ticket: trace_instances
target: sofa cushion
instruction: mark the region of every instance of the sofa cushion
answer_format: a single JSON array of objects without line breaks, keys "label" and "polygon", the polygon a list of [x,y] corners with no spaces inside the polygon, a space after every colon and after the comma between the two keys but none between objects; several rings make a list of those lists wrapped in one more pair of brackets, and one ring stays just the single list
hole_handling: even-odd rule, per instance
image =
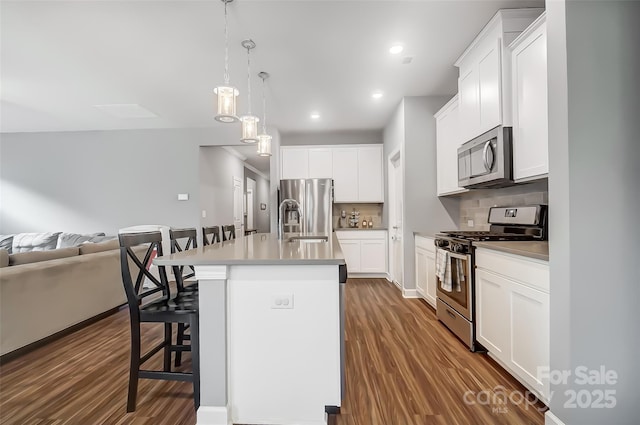
[{"label": "sofa cushion", "polygon": [[56,248],[58,236],[61,232],[50,232],[46,233],[20,233],[14,235],[12,246],[12,253],[18,253],[32,251],[37,251],[52,250]]},{"label": "sofa cushion", "polygon": [[79,247],[80,251],[80,255],[82,255],[94,253],[101,252],[109,250],[118,249],[120,248],[118,239],[114,239],[105,242],[97,243],[92,243],[90,242],[84,243]]},{"label": "sofa cushion", "polygon": [[0,235],[0,249],[8,250],[8,254],[12,253],[12,247],[14,235],[12,234],[10,235]]},{"label": "sofa cushion", "polygon": [[7,267],[9,264],[9,254],[8,250],[4,249],[0,249],[0,268],[5,267]]},{"label": "sofa cushion", "polygon": [[65,248],[52,250],[40,251],[22,252],[9,255],[9,264],[13,266],[57,259],[75,256],[79,255],[79,247],[69,247]]},{"label": "sofa cushion", "polygon": [[81,234],[63,232],[59,234],[56,247],[57,249],[75,246],[78,246],[82,243],[90,241],[91,242],[97,242],[100,240],[94,240],[94,238],[100,237],[104,237],[106,233]]}]

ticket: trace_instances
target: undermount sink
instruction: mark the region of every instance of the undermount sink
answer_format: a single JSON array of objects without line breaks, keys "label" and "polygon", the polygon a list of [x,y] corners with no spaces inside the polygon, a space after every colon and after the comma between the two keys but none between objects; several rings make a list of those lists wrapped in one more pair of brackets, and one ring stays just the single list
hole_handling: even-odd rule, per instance
[{"label": "undermount sink", "polygon": [[293,236],[289,237],[288,241],[293,242],[298,241],[308,243],[317,243],[328,242],[328,236],[321,236],[303,235],[299,235],[297,236]]}]

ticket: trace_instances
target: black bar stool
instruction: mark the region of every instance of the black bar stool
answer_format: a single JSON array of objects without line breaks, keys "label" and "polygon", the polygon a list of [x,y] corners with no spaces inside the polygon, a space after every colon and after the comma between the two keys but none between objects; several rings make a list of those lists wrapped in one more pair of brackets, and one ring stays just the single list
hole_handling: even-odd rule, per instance
[{"label": "black bar stool", "polygon": [[222,240],[225,241],[229,240],[236,239],[235,226],[233,225],[223,225],[222,228]]},{"label": "black bar stool", "polygon": [[220,226],[210,226],[208,227],[202,227],[203,241],[203,246],[206,246],[212,244],[221,242],[220,230]]}]

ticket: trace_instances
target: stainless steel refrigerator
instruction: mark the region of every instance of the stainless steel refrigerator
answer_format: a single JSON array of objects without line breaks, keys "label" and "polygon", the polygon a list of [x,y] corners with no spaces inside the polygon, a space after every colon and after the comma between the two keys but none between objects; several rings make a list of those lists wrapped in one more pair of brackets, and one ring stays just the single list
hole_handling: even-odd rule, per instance
[{"label": "stainless steel refrigerator", "polygon": [[285,232],[299,232],[303,234],[315,233],[320,234],[330,235],[332,231],[333,183],[332,179],[289,179],[291,180],[280,180],[279,203],[286,199],[294,199],[300,204],[300,213],[294,208],[292,203],[287,205],[284,210],[283,222]]}]

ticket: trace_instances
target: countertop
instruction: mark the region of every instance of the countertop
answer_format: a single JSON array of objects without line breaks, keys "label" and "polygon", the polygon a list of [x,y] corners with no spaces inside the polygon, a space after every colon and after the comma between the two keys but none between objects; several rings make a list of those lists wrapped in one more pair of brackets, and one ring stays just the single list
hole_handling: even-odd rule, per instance
[{"label": "countertop", "polygon": [[375,228],[334,228],[334,231],[377,231],[375,230],[381,231],[385,231],[389,229],[385,228],[382,228],[379,227]]},{"label": "countertop", "polygon": [[422,232],[413,232],[414,234],[414,236],[419,236],[427,238],[432,238],[432,240],[435,236],[435,234],[434,233]]},{"label": "countertop", "polygon": [[287,239],[296,234],[287,234],[285,240],[279,240],[276,233],[259,233],[186,251],[156,258],[153,264],[166,266],[179,265],[280,265],[286,264],[293,265],[334,265],[345,264],[344,257],[335,234],[330,235],[328,242],[317,243],[296,241],[290,243]]},{"label": "countertop", "polygon": [[527,257],[548,261],[549,259],[549,252],[548,241],[489,241],[485,242],[473,242],[473,245],[477,247],[490,249]]}]

